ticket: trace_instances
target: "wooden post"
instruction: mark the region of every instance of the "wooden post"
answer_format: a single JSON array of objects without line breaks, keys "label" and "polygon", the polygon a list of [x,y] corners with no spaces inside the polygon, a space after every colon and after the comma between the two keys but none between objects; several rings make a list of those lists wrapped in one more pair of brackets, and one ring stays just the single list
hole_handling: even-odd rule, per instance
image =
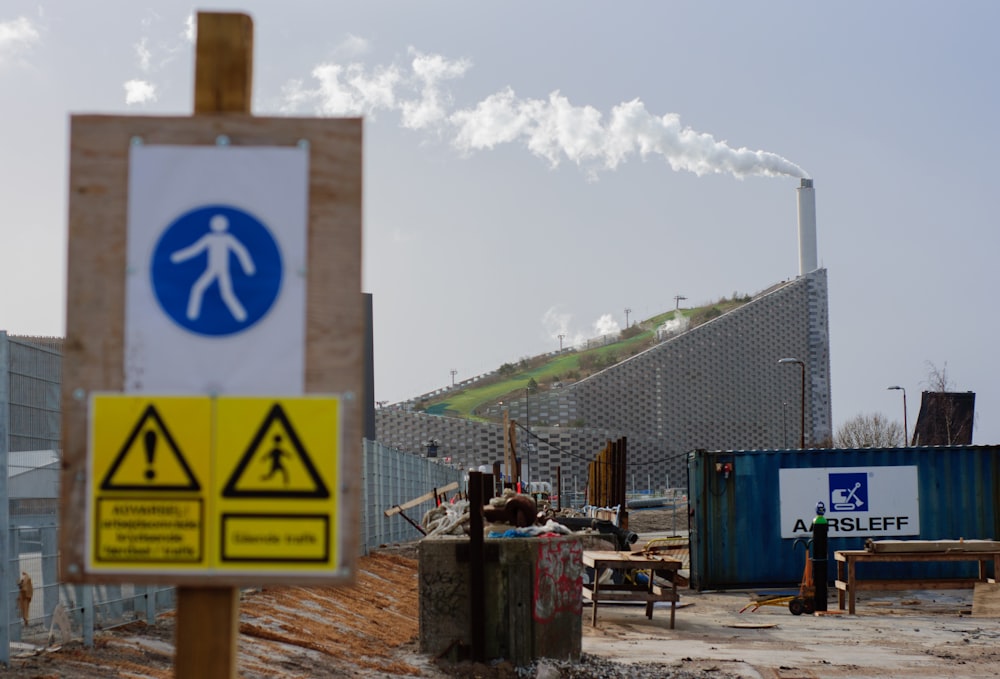
[{"label": "wooden post", "polygon": [[[249,115],[251,111],[253,26],[251,18],[244,14],[198,12],[194,98],[194,114],[232,113]],[[236,678],[239,625],[239,589],[235,587],[186,587],[178,587],[175,668],[175,676],[194,679]]]}]

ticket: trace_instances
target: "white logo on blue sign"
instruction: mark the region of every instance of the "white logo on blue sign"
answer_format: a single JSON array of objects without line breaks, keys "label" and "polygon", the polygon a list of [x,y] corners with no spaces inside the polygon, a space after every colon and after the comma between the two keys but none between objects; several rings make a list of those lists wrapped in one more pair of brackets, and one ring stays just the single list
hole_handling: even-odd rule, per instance
[{"label": "white logo on blue sign", "polygon": [[195,209],[181,216],[168,226],[154,248],[151,270],[151,283],[159,304],[174,322],[193,333],[210,336],[224,336],[242,332],[260,321],[272,307],[280,291],[283,271],[280,250],[268,228],[251,214],[232,206],[212,205]]},{"label": "white logo on blue sign", "polygon": [[848,512],[867,511],[868,501],[868,474],[863,472],[852,472],[848,473],[829,473],[830,512]]}]

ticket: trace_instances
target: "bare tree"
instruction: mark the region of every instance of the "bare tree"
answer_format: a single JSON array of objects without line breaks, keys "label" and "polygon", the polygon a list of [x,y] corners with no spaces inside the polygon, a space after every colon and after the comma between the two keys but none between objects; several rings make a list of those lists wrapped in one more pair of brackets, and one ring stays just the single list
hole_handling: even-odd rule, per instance
[{"label": "bare tree", "polygon": [[944,445],[971,444],[974,424],[974,394],[970,392],[958,392],[956,386],[948,376],[946,361],[940,369],[930,361],[926,361],[928,373],[927,381],[928,391],[924,392],[917,424],[914,433],[914,444],[919,445]]},{"label": "bare tree", "polygon": [[949,378],[947,372],[947,363],[946,361],[940,369],[930,361],[926,361],[926,365],[928,370],[928,376],[927,380],[928,386],[928,391],[937,392],[950,392],[954,390],[955,386]]},{"label": "bare tree", "polygon": [[898,422],[889,420],[879,412],[872,414],[860,414],[842,424],[838,429],[834,438],[834,446],[841,448],[892,447],[904,445],[905,435],[902,427]]}]

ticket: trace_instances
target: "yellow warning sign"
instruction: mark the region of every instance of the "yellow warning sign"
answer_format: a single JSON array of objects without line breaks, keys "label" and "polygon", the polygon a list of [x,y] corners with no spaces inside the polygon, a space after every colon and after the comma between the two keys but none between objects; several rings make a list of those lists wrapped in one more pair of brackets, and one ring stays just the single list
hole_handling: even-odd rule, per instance
[{"label": "yellow warning sign", "polygon": [[180,499],[160,500],[144,498],[101,499],[97,500],[95,560],[100,563],[140,563],[149,562],[172,563],[200,563],[204,561],[204,547],[202,538],[204,523],[202,499],[184,500]]},{"label": "yellow warning sign", "polygon": [[144,490],[153,492],[173,490],[199,490],[200,486],[177,443],[158,412],[156,404],[150,403],[145,409],[140,419],[123,445],[101,483],[101,490]]},{"label": "yellow warning sign", "polygon": [[[223,490],[223,497],[266,498],[328,498],[330,493],[295,428],[290,421],[281,402],[274,402],[250,442]],[[243,425],[247,420],[234,420],[233,423]]]},{"label": "yellow warning sign", "polygon": [[223,577],[227,574],[328,573],[337,566],[341,399],[330,396],[279,398],[98,394],[91,398],[89,453],[89,571],[108,573],[202,572]]},{"label": "yellow warning sign", "polygon": [[284,515],[237,514],[222,516],[222,561],[227,562],[247,561],[270,562],[328,562],[330,554],[330,544],[328,540],[330,518],[325,515]]},{"label": "yellow warning sign", "polygon": [[216,426],[216,488],[212,493],[219,508],[219,568],[260,571],[279,567],[296,571],[335,566],[339,501],[337,472],[340,452],[340,400],[334,397],[306,397],[286,399],[251,397],[228,397],[217,400]]},{"label": "yellow warning sign", "polygon": [[91,477],[89,508],[91,512],[89,548],[92,570],[134,570],[146,572],[167,568],[191,569],[207,564],[207,543],[205,493],[211,469],[212,404],[208,398],[135,396],[116,394],[97,394],[92,397],[89,450]]}]

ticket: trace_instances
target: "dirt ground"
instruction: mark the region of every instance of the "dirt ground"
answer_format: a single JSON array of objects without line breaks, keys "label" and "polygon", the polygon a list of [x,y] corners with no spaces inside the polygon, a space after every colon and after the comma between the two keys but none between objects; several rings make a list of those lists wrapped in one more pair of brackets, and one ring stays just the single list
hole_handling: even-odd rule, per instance
[{"label": "dirt ground", "polygon": [[[583,607],[583,660],[574,664],[543,660],[530,668],[515,668],[508,664],[441,666],[418,652],[417,565],[413,544],[382,550],[359,560],[358,583],[352,588],[286,587],[247,591],[242,596],[239,650],[240,678],[249,679],[278,677],[325,678],[477,677],[481,679],[621,677],[724,677],[783,679],[814,677],[992,677],[1000,675],[1000,620],[971,617],[972,590],[877,593],[858,598],[858,615],[792,616],[786,607],[770,606],[739,613],[752,600],[749,592],[682,592],[674,630],[669,627],[668,604],[659,604],[650,621],[641,606],[600,605],[597,626],[591,626],[592,608]],[[99,634],[94,649],[77,642],[31,651],[14,658],[5,676],[14,679],[165,679],[172,676],[174,617],[167,613],[150,626],[140,622]],[[640,533],[639,547],[652,531],[672,530],[665,512],[633,512],[630,527]],[[836,592],[831,592],[830,609],[836,609]]]}]

